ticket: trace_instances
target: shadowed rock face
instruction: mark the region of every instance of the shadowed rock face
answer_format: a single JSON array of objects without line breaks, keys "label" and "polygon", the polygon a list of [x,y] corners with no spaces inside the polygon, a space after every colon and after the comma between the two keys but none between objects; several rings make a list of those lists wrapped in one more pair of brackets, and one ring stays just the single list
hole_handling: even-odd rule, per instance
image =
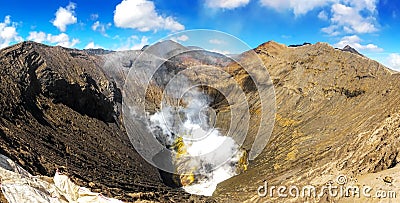
[{"label": "shadowed rock face", "polygon": [[103,59],[98,56],[90,55],[83,51],[47,46],[31,42],[25,42],[0,50],[0,153],[9,157],[35,175],[53,176],[56,168],[64,166],[68,173],[77,184],[91,188],[96,192],[101,192],[106,195],[128,201],[141,200],[166,201],[199,201],[206,198],[197,197],[176,189],[171,189],[163,184],[156,168],[152,167],[135,152],[125,132],[120,120],[121,91],[113,81],[99,68],[104,64]]}]

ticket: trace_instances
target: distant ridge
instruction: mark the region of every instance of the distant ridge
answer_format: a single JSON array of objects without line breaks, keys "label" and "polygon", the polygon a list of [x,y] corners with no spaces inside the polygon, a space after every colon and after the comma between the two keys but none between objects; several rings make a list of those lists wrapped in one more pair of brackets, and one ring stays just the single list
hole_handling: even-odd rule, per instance
[{"label": "distant ridge", "polygon": [[84,49],[83,51],[90,55],[101,55],[108,54],[116,51],[108,50],[107,50],[100,48],[95,49],[89,48],[91,49]]},{"label": "distant ridge", "polygon": [[303,44],[297,44],[287,46],[289,47],[299,47],[307,45],[312,45],[312,44],[308,42],[304,42]]}]

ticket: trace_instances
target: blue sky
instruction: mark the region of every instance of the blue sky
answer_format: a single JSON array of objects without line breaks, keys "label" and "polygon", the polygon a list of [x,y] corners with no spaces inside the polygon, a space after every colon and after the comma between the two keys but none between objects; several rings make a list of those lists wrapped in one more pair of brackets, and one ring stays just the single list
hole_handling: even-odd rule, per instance
[{"label": "blue sky", "polygon": [[[83,0],[60,1],[49,0],[36,2],[17,0],[10,1],[0,0],[0,48],[25,40],[31,40],[51,45],[58,45],[75,48],[101,48],[117,50],[139,49],[146,44],[150,44],[172,33],[194,29],[209,29],[222,31],[234,35],[253,48],[267,41],[272,40],[288,45],[294,44],[326,42],[335,47],[341,48],[347,44],[357,49],[363,54],[380,62],[394,69],[400,70],[400,42],[399,38],[400,26],[400,1],[390,0],[239,0],[171,0],[167,1],[155,0],[111,0],[107,1]],[[182,36],[177,41],[184,43],[189,36]]]}]

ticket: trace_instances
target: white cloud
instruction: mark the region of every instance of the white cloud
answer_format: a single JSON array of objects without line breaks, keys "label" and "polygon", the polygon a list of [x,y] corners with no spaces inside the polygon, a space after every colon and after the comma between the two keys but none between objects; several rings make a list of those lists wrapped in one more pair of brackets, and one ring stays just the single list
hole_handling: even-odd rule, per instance
[{"label": "white cloud", "polygon": [[308,0],[304,1],[298,0],[279,0],[281,1],[273,0],[259,0],[262,6],[269,7],[274,9],[278,11],[292,10],[296,16],[300,15],[305,14],[317,8],[321,8],[327,6],[331,6],[335,4],[339,4],[348,5],[354,8],[359,11],[365,9],[372,13],[376,11],[376,5],[378,2],[378,0]]},{"label": "white cloud", "polygon": [[40,43],[48,43],[52,45],[61,46],[69,48],[73,47],[80,42],[79,39],[73,38],[75,39],[70,40],[69,36],[67,34],[63,33],[62,33],[58,35],[47,34],[43,32],[32,31],[26,39]]},{"label": "white cloud", "polygon": [[47,41],[51,43],[56,44],[58,46],[69,47],[67,48],[74,47],[78,42],[79,44],[79,40],[74,38],[70,41],[68,34],[62,33],[58,35],[54,35],[48,34],[47,37]]},{"label": "white cloud", "polygon": [[328,34],[332,36],[336,36],[340,34],[341,34],[341,33],[338,28],[340,27],[336,25],[331,25],[327,27],[321,29],[321,31]]},{"label": "white cloud", "polygon": [[75,24],[77,21],[74,10],[76,8],[76,4],[71,2],[65,8],[63,7],[59,7],[59,8],[55,14],[56,17],[54,21],[52,22],[54,26],[58,28],[61,32],[65,32],[66,31],[66,27],[71,24]]},{"label": "white cloud", "polygon": [[[321,31],[333,36],[344,33],[353,34],[372,33],[378,31],[378,23],[376,19],[377,13],[377,4],[379,0],[302,0],[283,0],[279,1],[273,0],[259,0],[262,6],[272,8],[278,11],[292,11],[295,16],[300,16],[318,8],[324,8],[318,15],[318,18],[324,20],[330,20],[330,26],[321,29]],[[325,8],[330,8],[330,10],[325,10]]]},{"label": "white cloud", "polygon": [[347,45],[348,45],[360,51],[365,51],[380,52],[384,50],[378,46],[374,44],[361,44],[362,41],[363,40],[356,35],[353,35],[351,36],[346,36],[342,38],[339,42],[334,45],[334,46],[339,48],[343,48]]},{"label": "white cloud", "polygon": [[138,50],[143,48],[144,46],[149,44],[148,40],[149,38],[145,36],[144,35],[141,39],[140,43],[136,44],[133,45],[130,49],[134,50]]},{"label": "white cloud", "polygon": [[6,39],[6,40],[10,39],[11,40],[15,38],[18,34],[16,31],[16,28],[11,26],[8,26],[4,27],[1,31],[0,36],[2,39]]},{"label": "white cloud", "polygon": [[327,12],[323,11],[322,11],[318,14],[318,18],[322,20],[328,20],[328,16]]},{"label": "white cloud", "polygon": [[11,23],[11,18],[9,15],[5,16],[5,17],[3,22],[0,22],[0,48],[3,48],[9,46],[11,42],[19,42],[23,40],[22,37],[19,36],[17,30],[16,32],[16,28],[17,24],[12,22]]},{"label": "white cloud", "polygon": [[291,8],[290,4],[291,4],[290,0],[283,0],[279,1],[271,0],[260,0],[261,5],[263,6],[272,8],[276,10],[281,11],[286,10]]},{"label": "white cloud", "polygon": [[156,12],[154,3],[152,1],[144,0],[124,0],[119,4],[117,5],[114,14],[114,23],[116,27],[136,29],[142,32],[152,31],[156,31],[160,29],[167,30],[175,31],[184,30],[185,28],[183,25],[176,21],[173,17],[169,16],[166,17],[162,16]]},{"label": "white cloud", "polygon": [[398,71],[400,71],[400,54],[396,53],[392,53],[394,54],[390,54],[387,59],[387,63],[389,67],[394,69]]},{"label": "white cloud", "polygon": [[186,35],[182,35],[178,37],[177,36],[177,40],[182,41],[184,42],[188,40],[190,38]]},{"label": "white cloud", "polygon": [[305,14],[315,9],[316,8],[320,8],[326,6],[335,1],[336,0],[316,0],[300,1],[296,0],[298,1],[292,0],[296,2],[294,8],[294,14],[297,15]]},{"label": "white cloud", "polygon": [[100,22],[98,21],[97,21],[91,26],[93,27],[91,27],[93,31],[96,31],[99,26],[100,26]]},{"label": "white cloud", "polygon": [[245,6],[249,3],[250,0],[206,0],[206,5],[211,8],[231,9],[232,9]]},{"label": "white cloud", "polygon": [[214,49],[210,49],[207,51],[218,53],[223,55],[227,55],[232,54],[230,51],[224,50]]},{"label": "white cloud", "polygon": [[[362,5],[358,4],[354,4],[353,6],[347,6],[343,4],[333,4],[331,10],[332,16],[330,20],[331,21],[331,25],[321,30],[326,33],[331,35],[335,35],[344,31],[346,33],[370,33],[378,31],[376,25],[376,18],[374,17],[375,7],[367,4]],[[371,13],[365,17],[360,13],[369,12]]]},{"label": "white cloud", "polygon": [[278,11],[291,10],[293,10],[293,12],[296,16],[308,13],[310,11],[311,11],[316,8],[325,6],[332,2],[336,1],[334,0],[308,0],[304,1],[294,0],[279,0],[281,1],[273,0],[260,0],[261,5],[263,6],[272,8]]},{"label": "white cloud", "polygon": [[149,40],[149,38],[145,36],[142,36],[140,39],[138,36],[134,35],[130,37],[129,37],[122,46],[117,48],[116,50],[120,51],[127,50],[141,50],[145,45],[149,45],[150,44],[148,40]]},{"label": "white cloud", "polygon": [[106,30],[110,28],[111,27],[111,23],[105,24],[99,22],[101,21],[96,21],[96,23],[95,21],[91,27],[93,31],[97,31],[103,34],[104,35],[106,35]]},{"label": "white cloud", "polygon": [[47,40],[47,38],[46,33],[42,32],[32,31],[33,32],[29,32],[29,37],[28,35],[27,40],[34,41],[40,43],[41,43]]},{"label": "white cloud", "polygon": [[102,47],[98,45],[97,45],[92,41],[93,42],[89,42],[84,48],[85,49],[95,49],[104,48]]},{"label": "white cloud", "polygon": [[209,43],[217,45],[220,45],[226,43],[224,41],[217,39],[213,39],[209,40]]},{"label": "white cloud", "polygon": [[177,42],[184,42],[190,39],[189,38],[187,35],[180,35],[182,36],[174,37],[170,38],[170,40]]},{"label": "white cloud", "polygon": [[4,24],[8,25],[11,24],[11,17],[12,16],[9,15],[5,16],[4,20]]},{"label": "white cloud", "polygon": [[351,6],[359,10],[361,10],[365,9],[370,12],[375,13],[376,11],[376,6],[379,1],[380,0],[354,0],[350,1],[343,1],[346,3],[348,2]]}]

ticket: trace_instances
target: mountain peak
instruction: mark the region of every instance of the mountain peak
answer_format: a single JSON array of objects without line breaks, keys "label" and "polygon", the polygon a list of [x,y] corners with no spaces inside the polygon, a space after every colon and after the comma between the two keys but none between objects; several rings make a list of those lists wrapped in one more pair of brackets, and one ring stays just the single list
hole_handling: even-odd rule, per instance
[{"label": "mountain peak", "polygon": [[287,47],[286,45],[282,44],[279,43],[272,40],[269,41],[260,45],[259,47],[268,48],[277,48],[282,49]]},{"label": "mountain peak", "polygon": [[281,52],[287,48],[287,46],[283,44],[278,43],[274,41],[269,41],[260,45],[256,48],[254,49],[257,53],[260,52],[266,51],[271,54],[274,55],[275,55]]},{"label": "mountain peak", "polygon": [[360,56],[364,56],[361,54],[355,49],[349,45],[347,45],[341,50],[344,51],[349,52],[355,54],[359,55]]}]

